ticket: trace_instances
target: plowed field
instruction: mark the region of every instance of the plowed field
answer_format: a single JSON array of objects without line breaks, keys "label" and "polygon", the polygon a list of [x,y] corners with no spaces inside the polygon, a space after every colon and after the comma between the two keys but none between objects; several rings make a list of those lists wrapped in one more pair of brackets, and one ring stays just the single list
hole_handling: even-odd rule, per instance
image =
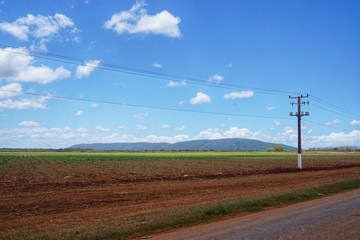
[{"label": "plowed field", "polygon": [[333,154],[317,153],[308,153],[303,156],[303,170],[299,171],[296,166],[297,157],[296,153],[132,153],[0,153],[0,239],[35,239],[39,238],[62,239],[85,238],[92,239],[110,238],[118,239],[158,221],[174,217],[195,208],[211,205],[220,202],[251,198],[333,183],[349,179],[360,178],[360,154],[350,153]]}]

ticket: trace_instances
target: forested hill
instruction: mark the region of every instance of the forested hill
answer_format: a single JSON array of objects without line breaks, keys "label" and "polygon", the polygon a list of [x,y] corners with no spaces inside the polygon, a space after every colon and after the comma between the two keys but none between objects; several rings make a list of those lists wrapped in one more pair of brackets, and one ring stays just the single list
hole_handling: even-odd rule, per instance
[{"label": "forested hill", "polygon": [[[159,151],[163,150],[172,151],[203,151],[207,150],[222,151],[265,151],[279,144],[264,142],[256,140],[237,138],[232,138],[228,139],[206,140],[194,140],[175,143],[151,143],[147,142],[125,143],[103,143],[81,144],[77,144],[68,148],[81,149],[90,149],[98,151],[146,151],[144,150],[152,151],[150,150]],[[293,151],[297,149],[286,145],[282,145],[284,151]]]}]

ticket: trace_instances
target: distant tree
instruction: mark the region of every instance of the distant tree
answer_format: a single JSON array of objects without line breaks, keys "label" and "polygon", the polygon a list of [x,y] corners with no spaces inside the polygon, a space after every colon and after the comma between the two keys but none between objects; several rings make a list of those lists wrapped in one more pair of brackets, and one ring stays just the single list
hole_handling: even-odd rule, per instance
[{"label": "distant tree", "polygon": [[275,145],[272,147],[266,150],[269,152],[283,152],[284,150],[284,146],[280,144],[276,144],[278,145]]}]

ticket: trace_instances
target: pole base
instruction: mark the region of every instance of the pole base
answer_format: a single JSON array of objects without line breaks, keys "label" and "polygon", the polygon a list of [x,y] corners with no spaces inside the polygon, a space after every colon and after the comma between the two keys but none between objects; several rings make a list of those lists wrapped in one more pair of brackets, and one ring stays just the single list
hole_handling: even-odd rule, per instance
[{"label": "pole base", "polygon": [[298,169],[302,169],[302,155],[300,152],[298,155]]}]

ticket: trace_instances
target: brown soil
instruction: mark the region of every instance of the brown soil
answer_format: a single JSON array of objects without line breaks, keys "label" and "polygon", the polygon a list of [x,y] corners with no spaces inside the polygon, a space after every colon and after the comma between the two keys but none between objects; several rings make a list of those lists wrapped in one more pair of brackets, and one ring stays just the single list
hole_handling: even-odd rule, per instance
[{"label": "brown soil", "polygon": [[97,165],[55,163],[44,161],[39,161],[33,157],[25,157],[25,164],[21,164],[21,157],[8,171],[4,171],[10,162],[3,164],[0,169],[0,201],[0,238],[12,239],[17,238],[33,238],[46,235],[64,238],[70,233],[81,236],[94,236],[121,228],[129,229],[152,220],[152,216],[220,202],[290,191],[297,189],[316,186],[341,181],[347,179],[360,177],[360,163],[347,163],[315,164],[309,165],[301,171],[291,167],[262,169],[258,168],[240,168],[230,167],[226,169],[208,168],[200,170],[199,166],[181,171],[182,167],[174,165],[175,172],[167,171],[140,172],[139,169],[122,171],[121,167],[112,163]]}]

